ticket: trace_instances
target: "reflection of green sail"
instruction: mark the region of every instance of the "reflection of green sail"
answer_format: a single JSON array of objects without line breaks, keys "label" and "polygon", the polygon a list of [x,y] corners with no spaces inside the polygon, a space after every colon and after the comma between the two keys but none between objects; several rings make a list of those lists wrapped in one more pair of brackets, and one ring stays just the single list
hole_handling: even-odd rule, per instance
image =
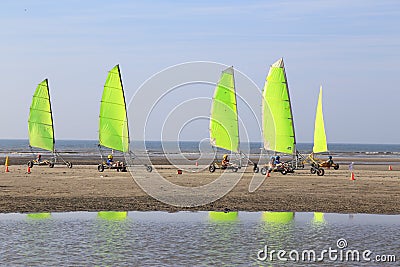
[{"label": "reflection of green sail", "polygon": [[239,133],[237,107],[233,67],[230,67],[222,72],[220,79],[215,89],[211,110],[210,129],[210,139],[213,146],[225,149],[234,152],[239,152]]},{"label": "reflection of green sail", "polygon": [[224,212],[214,211],[210,211],[209,213],[209,217],[211,221],[221,222],[225,222],[234,221],[238,220],[238,212]]},{"label": "reflection of green sail", "polygon": [[54,133],[52,113],[51,106],[49,90],[48,82],[47,78],[38,85],[32,99],[29,116],[28,122],[28,126],[29,140],[30,146],[44,149],[50,151],[54,152]]},{"label": "reflection of green sail", "polygon": [[316,112],[315,122],[314,135],[314,140],[313,153],[317,153],[324,152],[328,151],[327,144],[326,135],[325,131],[323,114],[322,105],[322,87],[321,85],[320,89],[317,107]]},{"label": "reflection of green sail", "polygon": [[98,212],[98,217],[105,220],[117,221],[118,220],[125,220],[127,217],[127,213],[129,212],[123,211],[100,211],[102,212]]},{"label": "reflection of green sail", "polygon": [[29,213],[31,214],[27,214],[27,217],[31,219],[47,219],[51,217],[51,213]]},{"label": "reflection of green sail", "polygon": [[293,220],[294,216],[294,212],[263,212],[262,216],[262,220],[266,222],[273,223],[277,223],[284,224],[288,223]]},{"label": "reflection of green sail", "polygon": [[123,152],[129,152],[129,135],[127,115],[124,93],[119,65],[116,65],[109,73],[106,81],[104,87],[101,103],[99,121],[99,142],[102,146]]},{"label": "reflection of green sail", "polygon": [[324,213],[320,212],[314,212],[313,223],[325,223]]},{"label": "reflection of green sail", "polygon": [[295,138],[294,126],[289,92],[283,59],[282,58],[271,65],[266,81],[263,92],[262,111],[264,145],[264,149],[289,154],[294,154],[296,141]]}]

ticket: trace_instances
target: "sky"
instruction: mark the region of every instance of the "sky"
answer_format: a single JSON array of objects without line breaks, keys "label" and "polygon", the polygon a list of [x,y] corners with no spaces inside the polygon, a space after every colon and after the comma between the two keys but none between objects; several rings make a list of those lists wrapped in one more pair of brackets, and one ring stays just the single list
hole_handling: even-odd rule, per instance
[{"label": "sky", "polygon": [[[315,112],[320,84],[323,88],[324,114],[328,143],[400,143],[400,127],[398,116],[400,112],[400,67],[400,3],[394,0],[326,1],[313,0],[277,1],[77,1],[0,1],[1,56],[0,69],[2,80],[0,103],[0,139],[28,139],[27,122],[31,98],[37,85],[45,78],[49,79],[56,139],[97,139],[98,118],[101,95],[108,71],[116,64],[120,64],[127,102],[131,103],[129,111],[131,139],[141,138],[144,127],[137,116],[145,114],[142,104],[152,99],[163,90],[149,88],[149,79],[157,77],[157,73],[183,63],[196,61],[217,63],[208,69],[208,79],[217,81],[222,70],[231,65],[252,82],[237,81],[238,93],[244,97],[237,103],[241,122],[241,138],[261,142],[260,122],[261,118],[261,92],[270,65],[280,58],[284,57],[293,111],[297,142],[312,142]],[[154,109],[159,116],[149,115],[145,138],[151,140],[180,138],[184,140],[202,140],[208,137],[208,121],[204,119],[182,126],[185,121],[178,114],[189,114],[188,108],[197,110],[192,114],[208,116],[214,87],[208,83],[183,86],[164,97]],[[170,118],[165,116],[178,106],[189,101],[193,103]],[[163,133],[161,127],[167,121],[167,128]],[[253,82],[254,88],[247,88]],[[166,85],[165,92],[171,89]]]}]

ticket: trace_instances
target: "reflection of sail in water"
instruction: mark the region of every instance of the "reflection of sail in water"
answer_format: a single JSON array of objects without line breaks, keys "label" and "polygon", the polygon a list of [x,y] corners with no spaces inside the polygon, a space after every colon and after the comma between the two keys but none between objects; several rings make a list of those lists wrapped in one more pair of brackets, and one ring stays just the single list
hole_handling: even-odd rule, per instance
[{"label": "reflection of sail in water", "polygon": [[215,266],[217,261],[219,266],[235,266],[239,264],[235,262],[235,255],[231,248],[230,244],[238,244],[243,237],[238,235],[240,232],[241,224],[239,223],[238,212],[209,211],[208,214],[208,223],[200,240],[206,239],[208,244],[204,249],[203,255],[208,255],[202,261],[202,266]]},{"label": "reflection of sail in water", "polygon": [[27,214],[27,218],[32,219],[46,219],[51,218],[51,213],[43,212],[45,213],[33,213]]},{"label": "reflection of sail in water", "polygon": [[[132,249],[133,241],[131,237],[129,237],[131,223],[127,216],[127,211],[102,211],[97,213],[97,218],[94,231],[96,236],[95,238],[96,246],[94,246],[93,257],[98,258],[102,266],[113,266],[123,258],[130,253],[132,253]],[[130,262],[130,266],[136,266],[137,262]],[[125,240],[126,241],[121,243],[121,240]],[[137,260],[136,256],[134,260]]]},{"label": "reflection of sail in water", "polygon": [[264,239],[260,245],[267,245],[271,249],[281,249],[286,247],[290,245],[291,246],[296,243],[294,232],[294,212],[263,212],[261,218],[262,222],[262,228],[265,233]]},{"label": "reflection of sail in water", "polygon": [[210,211],[209,214],[209,218],[211,221],[218,222],[238,221],[238,212],[224,212],[214,211]]},{"label": "reflection of sail in water", "polygon": [[98,212],[98,218],[100,218],[106,220],[125,220],[127,217],[127,213],[129,212],[123,211],[100,211],[102,212]]},{"label": "reflection of sail in water", "polygon": [[263,221],[271,223],[277,223],[284,224],[288,223],[293,220],[294,216],[294,212],[263,212],[262,217]]},{"label": "reflection of sail in water", "polygon": [[324,216],[324,213],[320,212],[314,212],[313,223],[318,224],[322,224],[326,223]]}]

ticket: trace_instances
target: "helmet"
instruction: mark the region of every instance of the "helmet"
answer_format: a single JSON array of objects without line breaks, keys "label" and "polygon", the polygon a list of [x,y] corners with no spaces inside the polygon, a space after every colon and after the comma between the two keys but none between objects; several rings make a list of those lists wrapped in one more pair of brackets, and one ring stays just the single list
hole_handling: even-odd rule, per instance
[{"label": "helmet", "polygon": [[329,156],[329,159],[332,159],[332,156]]},{"label": "helmet", "polygon": [[280,156],[276,156],[276,159],[279,160],[280,158]]},{"label": "helmet", "polygon": [[227,153],[226,155],[225,153],[223,156],[223,159],[227,159],[228,157]]},{"label": "helmet", "polygon": [[112,159],[114,157],[112,155],[108,155],[108,159]]}]

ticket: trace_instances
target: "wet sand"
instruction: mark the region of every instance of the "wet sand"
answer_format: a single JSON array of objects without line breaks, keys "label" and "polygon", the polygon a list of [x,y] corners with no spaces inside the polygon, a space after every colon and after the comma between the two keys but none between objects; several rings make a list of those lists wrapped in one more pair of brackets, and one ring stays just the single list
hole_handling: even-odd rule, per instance
[{"label": "wet sand", "polygon": [[[170,211],[189,210],[278,211],[354,213],[389,214],[400,214],[400,165],[393,165],[393,170],[388,170],[388,164],[354,165],[355,182],[350,180],[350,172],[346,166],[341,166],[340,170],[327,169],[324,176],[311,175],[308,169],[298,170],[292,174],[283,175],[279,173],[272,173],[255,192],[249,193],[248,188],[253,175],[251,166],[247,169],[239,182],[232,191],[220,199],[208,205],[190,208],[179,208],[162,203],[149,196],[137,185],[129,172],[124,173],[113,170],[106,170],[102,173],[98,172],[96,165],[75,165],[71,170],[61,165],[57,165],[52,169],[46,166],[34,166],[31,170],[31,174],[26,174],[26,165],[11,165],[9,174],[4,172],[4,166],[0,166],[0,212],[4,213],[15,212],[46,212],[91,211],[109,210],[132,211],[149,211],[157,210]],[[221,173],[220,169],[211,174],[206,170],[200,172],[177,174],[177,169],[170,165],[157,165],[157,171],[174,184],[190,187],[194,187],[206,184],[216,179]],[[188,166],[192,169],[197,171],[200,167]],[[188,195],[183,197],[192,197]]]}]

